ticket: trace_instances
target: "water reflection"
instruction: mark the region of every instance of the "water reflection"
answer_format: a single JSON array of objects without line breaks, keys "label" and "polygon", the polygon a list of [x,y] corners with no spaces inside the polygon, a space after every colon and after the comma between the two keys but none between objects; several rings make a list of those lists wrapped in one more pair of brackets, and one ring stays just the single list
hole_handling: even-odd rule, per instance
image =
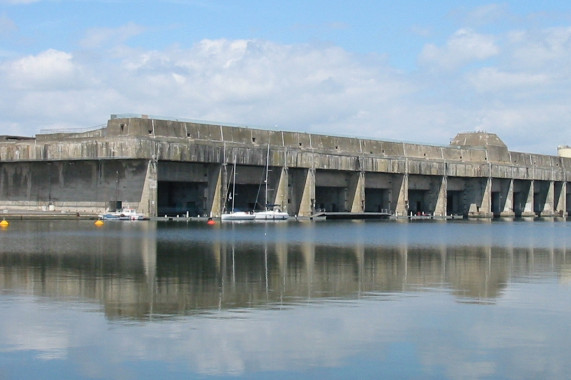
[{"label": "water reflection", "polygon": [[108,223],[100,230],[86,222],[13,222],[9,230],[0,233],[0,290],[4,293],[29,294],[61,300],[86,300],[100,303],[108,319],[122,318],[144,320],[249,308],[279,308],[302,303],[317,303],[332,299],[351,300],[369,297],[382,297],[441,289],[454,295],[458,302],[495,303],[509,283],[557,275],[561,281],[569,281],[570,263],[566,255],[566,224],[546,224],[540,233],[543,239],[529,240],[528,225],[513,223],[496,225],[431,223],[420,226],[380,223],[297,223],[206,226],[202,224]]},{"label": "water reflection", "polygon": [[176,223],[107,223],[100,229],[87,222],[14,222],[0,232],[0,378],[174,378],[247,376],[257,378],[565,378],[571,369],[567,351],[570,334],[567,328],[571,297],[568,287],[571,266],[566,251],[570,237],[568,223],[297,223],[216,225]]}]

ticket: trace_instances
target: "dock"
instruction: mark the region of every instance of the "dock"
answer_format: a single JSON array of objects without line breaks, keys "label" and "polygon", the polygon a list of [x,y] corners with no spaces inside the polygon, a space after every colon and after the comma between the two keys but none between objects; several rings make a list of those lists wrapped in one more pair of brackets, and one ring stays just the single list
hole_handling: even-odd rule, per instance
[{"label": "dock", "polygon": [[351,219],[355,220],[362,219],[390,219],[391,214],[387,212],[326,212],[318,212],[313,215],[314,218],[324,218],[328,220],[347,220]]}]

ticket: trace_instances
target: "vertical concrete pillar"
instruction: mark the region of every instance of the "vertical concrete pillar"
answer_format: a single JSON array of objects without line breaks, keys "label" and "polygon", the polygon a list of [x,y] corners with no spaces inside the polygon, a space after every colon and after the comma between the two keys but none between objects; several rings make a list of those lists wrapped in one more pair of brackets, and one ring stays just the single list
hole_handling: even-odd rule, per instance
[{"label": "vertical concrete pillar", "polygon": [[207,173],[208,183],[205,192],[207,216],[212,217],[220,217],[222,213],[226,199],[226,181],[225,171],[226,169],[226,165],[214,164],[208,166]]},{"label": "vertical concrete pillar", "polygon": [[363,172],[349,174],[349,177],[347,191],[347,203],[345,207],[347,209],[354,213],[359,213],[364,212],[365,202],[365,176]]},{"label": "vertical concrete pillar", "polygon": [[483,190],[481,206],[480,211],[480,215],[483,217],[489,217],[489,218],[493,217],[491,206],[492,186],[492,179],[493,178],[489,177],[484,180],[484,186]]},{"label": "vertical concrete pillar", "polygon": [[314,212],[315,204],[315,169],[308,169],[306,173],[305,181],[298,213],[298,215],[303,217],[307,217],[311,216]]},{"label": "vertical concrete pillar", "polygon": [[491,197],[492,179],[488,177],[489,178],[479,178],[469,179],[466,184],[465,192],[465,196],[467,200],[467,204],[469,205],[468,213],[468,217],[481,218],[489,218],[493,217],[491,209]]},{"label": "vertical concrete pillar", "polygon": [[525,201],[522,213],[522,217],[531,217],[535,216],[534,207],[534,181],[532,180],[529,184],[529,188]]},{"label": "vertical concrete pillar", "polygon": [[566,182],[554,182],[554,212],[556,216],[564,217],[567,216],[566,194],[567,190]]},{"label": "vertical concrete pillar", "polygon": [[500,217],[512,217],[515,215],[514,210],[514,179],[510,179],[502,182],[505,186],[500,186]]},{"label": "vertical concrete pillar", "polygon": [[281,170],[280,176],[278,182],[277,189],[275,193],[274,200],[273,198],[272,203],[279,205],[280,209],[283,211],[287,211],[288,201],[288,183],[289,181],[288,170],[285,166]]},{"label": "vertical concrete pillar", "polygon": [[149,160],[148,165],[140,201],[139,204],[138,211],[150,217],[156,217],[157,213],[158,205],[157,206],[158,198],[158,185],[157,160]]},{"label": "vertical concrete pillar", "polygon": [[408,193],[408,173],[403,175],[394,175],[393,180],[391,192],[392,193],[391,208],[391,212],[396,214],[398,216],[407,216],[409,208]]},{"label": "vertical concrete pillar", "polygon": [[540,195],[540,199],[546,199],[540,207],[539,215],[545,217],[550,217],[554,216],[554,181],[550,181],[546,185],[541,187],[540,190],[543,194]]},{"label": "vertical concrete pillar", "polygon": [[447,180],[446,176],[439,177],[431,178],[429,190],[427,194],[427,198],[428,208],[432,213],[434,217],[446,217],[447,195]]}]

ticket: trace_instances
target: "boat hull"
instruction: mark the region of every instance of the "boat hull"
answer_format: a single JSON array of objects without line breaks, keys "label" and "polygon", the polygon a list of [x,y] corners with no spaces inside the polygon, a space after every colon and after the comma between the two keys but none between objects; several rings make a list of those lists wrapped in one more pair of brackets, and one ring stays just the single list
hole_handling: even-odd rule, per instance
[{"label": "boat hull", "polygon": [[101,220],[108,220],[127,221],[138,221],[147,220],[149,219],[143,216],[121,216],[102,214],[104,215],[100,215]]},{"label": "boat hull", "polygon": [[224,221],[244,221],[253,220],[255,219],[255,215],[251,213],[243,212],[233,212],[235,213],[223,214],[222,213],[221,220]]},{"label": "boat hull", "polygon": [[102,219],[105,220],[131,221],[142,220],[149,220],[143,215],[138,213],[133,209],[124,209],[119,211],[113,212],[109,212],[98,216]]},{"label": "boat hull", "polygon": [[290,217],[289,216],[287,212],[275,211],[261,211],[255,213],[255,220],[269,221],[276,220],[286,220]]}]

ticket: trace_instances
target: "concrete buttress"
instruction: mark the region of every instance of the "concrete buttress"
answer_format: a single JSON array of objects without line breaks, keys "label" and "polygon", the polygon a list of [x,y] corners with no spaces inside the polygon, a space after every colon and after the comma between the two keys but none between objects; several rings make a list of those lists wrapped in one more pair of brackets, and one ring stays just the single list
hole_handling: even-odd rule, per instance
[{"label": "concrete buttress", "polygon": [[223,187],[223,180],[225,177],[223,174],[223,165],[210,165],[208,172],[208,184],[206,197],[207,199],[207,208],[209,208],[209,217],[219,217],[222,213],[223,206],[226,200],[225,198],[226,194],[223,190],[226,187]]},{"label": "concrete buttress", "polygon": [[145,178],[142,195],[139,204],[139,208],[140,212],[146,215],[156,215],[157,211],[157,205],[158,197],[157,199],[158,187],[157,164],[156,160],[149,160],[148,165],[147,172]]},{"label": "concrete buttress", "polygon": [[521,216],[524,217],[531,217],[535,216],[534,207],[534,181],[530,181],[529,185],[529,189],[526,195],[523,211]]},{"label": "concrete buttress", "polygon": [[566,182],[558,182],[554,184],[554,207],[555,215],[561,217],[567,216],[567,207],[566,198],[567,186]]},{"label": "concrete buttress", "polygon": [[358,172],[356,173],[351,173],[349,177],[347,190],[348,194],[346,208],[352,212],[364,212],[365,198],[365,178],[363,172]]},{"label": "concrete buttress", "polygon": [[395,208],[390,211],[400,216],[407,215],[409,210],[408,191],[408,175],[395,175],[394,177],[392,191],[393,201],[390,206]]},{"label": "concrete buttress", "polygon": [[288,211],[288,171],[286,167],[282,167],[280,173],[277,188],[274,199],[271,202],[279,206],[282,211]]},{"label": "concrete buttress", "polygon": [[315,169],[307,169],[306,174],[303,190],[299,207],[298,215],[304,217],[310,216],[313,214],[315,207]]}]

